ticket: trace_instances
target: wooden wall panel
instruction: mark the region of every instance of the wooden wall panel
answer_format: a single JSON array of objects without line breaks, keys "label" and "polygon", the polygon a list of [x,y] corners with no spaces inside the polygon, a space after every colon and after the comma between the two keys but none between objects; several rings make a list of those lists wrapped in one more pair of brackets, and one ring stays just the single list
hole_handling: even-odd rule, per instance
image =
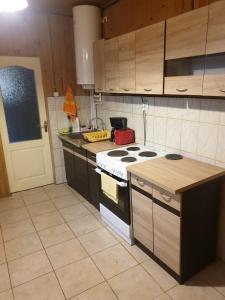
[{"label": "wooden wall panel", "polygon": [[5,163],[3,150],[2,146],[1,135],[0,138],[0,197],[3,197],[8,195],[9,193],[9,188],[7,175]]}]

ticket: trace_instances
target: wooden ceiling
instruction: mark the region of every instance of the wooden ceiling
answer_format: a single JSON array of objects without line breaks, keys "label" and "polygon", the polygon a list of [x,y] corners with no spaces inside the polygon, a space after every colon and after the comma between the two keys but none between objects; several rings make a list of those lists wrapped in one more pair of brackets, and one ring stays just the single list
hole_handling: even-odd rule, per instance
[{"label": "wooden ceiling", "polygon": [[89,4],[96,5],[102,8],[103,8],[117,1],[109,0],[91,0],[87,1],[83,0],[28,0],[29,4],[29,10],[36,11],[59,14],[68,15],[72,15],[72,8],[76,5],[85,4]]}]

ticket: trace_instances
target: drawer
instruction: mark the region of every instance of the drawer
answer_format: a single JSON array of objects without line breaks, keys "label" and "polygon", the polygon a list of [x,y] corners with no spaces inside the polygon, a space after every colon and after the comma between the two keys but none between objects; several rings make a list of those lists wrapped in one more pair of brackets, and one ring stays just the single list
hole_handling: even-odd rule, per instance
[{"label": "drawer", "polygon": [[131,175],[131,184],[152,195],[152,191],[153,191],[151,183],[150,183],[139,177],[135,175]]},{"label": "drawer", "polygon": [[154,198],[175,209],[179,211],[181,210],[181,194],[174,195],[169,193],[169,192],[163,190],[158,188],[153,188],[153,198]]},{"label": "drawer", "polygon": [[183,95],[202,95],[203,93],[202,87],[203,83],[203,75],[199,76],[195,75],[197,76],[183,76],[165,77],[165,85],[164,94]]}]

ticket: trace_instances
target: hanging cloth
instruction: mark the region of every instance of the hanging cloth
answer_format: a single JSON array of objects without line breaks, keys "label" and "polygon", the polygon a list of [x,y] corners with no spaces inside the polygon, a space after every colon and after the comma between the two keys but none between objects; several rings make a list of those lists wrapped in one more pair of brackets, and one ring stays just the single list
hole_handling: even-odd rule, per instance
[{"label": "hanging cloth", "polygon": [[67,85],[67,89],[65,98],[63,111],[68,115],[69,119],[74,120],[77,118],[78,109],[77,105],[75,101],[75,98],[73,94],[73,91],[69,85]]}]

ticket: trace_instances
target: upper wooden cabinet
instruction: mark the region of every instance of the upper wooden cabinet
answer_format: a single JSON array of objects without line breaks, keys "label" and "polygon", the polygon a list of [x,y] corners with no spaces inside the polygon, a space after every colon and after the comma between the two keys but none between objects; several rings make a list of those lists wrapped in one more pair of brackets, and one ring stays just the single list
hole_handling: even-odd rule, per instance
[{"label": "upper wooden cabinet", "polygon": [[208,6],[201,8],[195,10],[178,16],[167,20],[166,45],[166,60],[179,58],[196,56],[205,54],[206,42],[207,29],[208,17]]},{"label": "upper wooden cabinet", "polygon": [[119,86],[120,92],[133,93],[135,92],[135,33],[134,32],[127,34],[123,35],[118,38],[118,47],[119,67]]},{"label": "upper wooden cabinet", "polygon": [[208,33],[207,37],[206,54],[225,52],[225,1],[219,1],[214,3],[209,6],[209,16]]},{"label": "upper wooden cabinet", "polygon": [[105,88],[105,77],[104,73],[105,73],[104,67],[105,69],[104,62],[104,41],[103,39],[95,42],[93,46],[94,56],[94,69],[95,87],[95,91],[98,92],[103,92]]},{"label": "upper wooden cabinet", "polygon": [[118,42],[118,38],[112,38],[114,39],[106,40],[105,43],[104,47],[105,67],[105,91],[110,93],[119,92],[120,83],[119,80],[119,61]]},{"label": "upper wooden cabinet", "polygon": [[145,94],[163,94],[163,81],[164,59],[164,42],[165,26],[165,22],[161,22],[150,26],[149,26],[140,30],[136,31],[136,93]]}]

